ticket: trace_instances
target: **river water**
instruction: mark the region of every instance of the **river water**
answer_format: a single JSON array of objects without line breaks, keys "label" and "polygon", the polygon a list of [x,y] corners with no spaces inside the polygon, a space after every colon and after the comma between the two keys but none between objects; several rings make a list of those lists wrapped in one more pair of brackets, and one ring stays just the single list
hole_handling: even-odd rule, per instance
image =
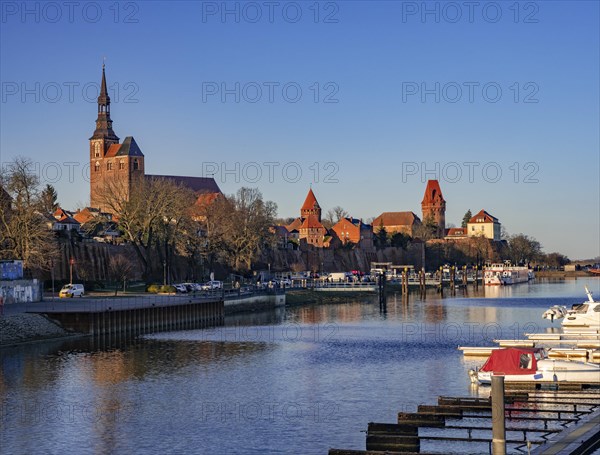
[{"label": "river water", "polygon": [[[600,280],[594,278],[558,281],[543,281],[493,289],[485,288],[442,299],[433,292],[423,300],[414,295],[405,303],[400,296],[390,296],[384,309],[374,297],[345,303],[297,306],[276,311],[230,317],[222,328],[156,334],[132,341],[100,345],[87,340],[42,343],[0,350],[0,392],[1,414],[0,451],[4,454],[317,454],[326,455],[329,448],[364,449],[367,422],[394,422],[398,411],[414,412],[419,404],[436,404],[438,396],[475,396],[488,393],[471,385],[467,375],[468,368],[481,364],[481,360],[464,360],[457,346],[493,345],[492,339],[521,338],[524,332],[547,331],[554,325],[540,317],[544,310],[555,304],[571,305],[585,300],[585,284],[600,297]],[[463,453],[487,450],[470,446]],[[433,445],[420,449],[435,450]]]}]

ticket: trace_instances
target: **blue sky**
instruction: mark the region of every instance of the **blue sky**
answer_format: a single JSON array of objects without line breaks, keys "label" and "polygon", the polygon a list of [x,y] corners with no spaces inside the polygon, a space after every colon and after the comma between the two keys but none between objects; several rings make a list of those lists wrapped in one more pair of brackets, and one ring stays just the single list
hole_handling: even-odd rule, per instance
[{"label": "blue sky", "polygon": [[0,33],[0,161],[4,163],[21,154],[38,162],[42,180],[55,184],[63,207],[74,208],[88,204],[89,186],[83,175],[96,114],[95,96],[105,55],[114,129],[119,137],[134,136],[146,157],[146,173],[201,176],[212,172],[224,193],[234,193],[241,185],[256,187],[279,205],[279,216],[296,216],[311,183],[324,211],[339,204],[356,217],[371,218],[385,211],[411,210],[421,216],[420,204],[427,178],[438,178],[447,203],[447,222],[459,225],[465,211],[485,209],[498,218],[511,234],[523,232],[540,240],[546,252],[559,251],[577,259],[600,255],[599,5],[596,1],[481,2],[471,10],[462,2],[339,1],[333,2],[199,2],[82,2],[71,9],[58,2],[1,2]]}]

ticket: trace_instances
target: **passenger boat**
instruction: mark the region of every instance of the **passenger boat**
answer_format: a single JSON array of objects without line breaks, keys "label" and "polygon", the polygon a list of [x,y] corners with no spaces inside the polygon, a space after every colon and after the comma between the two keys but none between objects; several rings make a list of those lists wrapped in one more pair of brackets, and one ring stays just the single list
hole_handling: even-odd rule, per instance
[{"label": "passenger boat", "polygon": [[494,263],[485,267],[484,274],[484,285],[510,285],[529,281],[529,280],[534,278],[533,272],[528,269],[530,268],[523,266],[512,266],[508,260],[504,263]]},{"label": "passenger boat", "polygon": [[491,384],[492,375],[504,376],[504,382],[532,382],[536,383],[571,382],[590,384],[600,384],[600,365],[586,362],[549,359],[546,355],[545,350],[541,348],[508,348],[493,350],[482,368],[468,371],[471,382],[486,385]]},{"label": "passenger boat", "polygon": [[577,328],[581,327],[593,329],[600,329],[600,302],[594,300],[592,293],[586,286],[585,290],[588,297],[588,300],[581,304],[577,304],[573,305],[571,310],[568,310],[561,324],[563,328]]}]

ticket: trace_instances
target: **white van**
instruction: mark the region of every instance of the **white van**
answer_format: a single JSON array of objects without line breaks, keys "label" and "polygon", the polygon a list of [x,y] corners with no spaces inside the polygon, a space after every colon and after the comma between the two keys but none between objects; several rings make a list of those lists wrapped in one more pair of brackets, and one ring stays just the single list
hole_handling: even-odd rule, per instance
[{"label": "white van", "polygon": [[60,298],[64,298],[83,297],[84,295],[84,286],[81,284],[67,284],[60,290],[59,295]]}]

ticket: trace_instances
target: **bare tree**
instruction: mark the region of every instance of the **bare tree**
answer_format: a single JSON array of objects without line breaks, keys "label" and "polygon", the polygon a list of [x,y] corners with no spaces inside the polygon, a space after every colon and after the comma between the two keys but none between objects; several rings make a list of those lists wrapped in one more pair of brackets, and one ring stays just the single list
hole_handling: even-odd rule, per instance
[{"label": "bare tree", "polygon": [[348,212],[340,206],[336,206],[329,210],[328,210],[324,221],[328,221],[332,226],[339,222],[340,220],[349,216]]},{"label": "bare tree", "polygon": [[0,178],[0,184],[9,196],[12,204],[0,204],[0,259],[21,259],[25,268],[32,272],[37,273],[51,268],[51,259],[57,255],[57,246],[55,237],[47,225],[48,221],[41,212],[41,202],[39,188],[39,180],[34,171],[33,161],[23,157],[17,157],[3,169]]},{"label": "bare tree", "polygon": [[136,179],[129,188],[127,181],[115,180],[107,183],[103,191],[104,197],[103,201],[108,210],[116,215],[118,219],[117,226],[124,236],[133,246],[143,268],[143,277],[147,280],[152,272],[151,253],[156,253],[165,261],[169,261],[169,250],[173,251],[179,236],[184,228],[189,228],[189,224],[192,220],[195,197],[191,190],[164,179]]},{"label": "bare tree", "polygon": [[108,270],[109,276],[115,283],[115,296],[117,296],[119,286],[120,282],[124,284],[127,278],[129,278],[133,270],[133,266],[129,259],[125,255],[121,254],[116,254],[118,255],[111,256],[108,265]]},{"label": "bare tree", "polygon": [[263,249],[273,242],[269,238],[273,235],[269,229],[276,215],[277,207],[273,201],[264,201],[259,190],[242,187],[235,195],[216,199],[205,213],[204,227],[206,234],[206,248],[207,254],[215,256],[224,261],[236,271],[244,271],[250,269],[253,262]]}]

